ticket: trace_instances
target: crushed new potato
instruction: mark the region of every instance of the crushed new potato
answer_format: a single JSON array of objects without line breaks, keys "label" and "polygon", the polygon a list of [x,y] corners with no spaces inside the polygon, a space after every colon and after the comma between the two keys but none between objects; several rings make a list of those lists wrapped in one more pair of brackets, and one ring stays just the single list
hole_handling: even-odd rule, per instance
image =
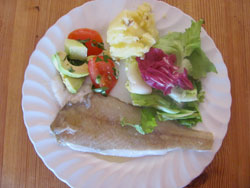
[{"label": "crushed new potato", "polygon": [[153,16],[151,7],[148,3],[144,3],[138,7],[136,11],[125,10],[120,13],[110,24],[107,33],[107,42],[109,43],[111,56],[117,58],[124,59],[135,56],[141,56],[145,53],[148,52],[150,47],[155,43],[158,36],[158,32],[155,26],[154,16]]}]

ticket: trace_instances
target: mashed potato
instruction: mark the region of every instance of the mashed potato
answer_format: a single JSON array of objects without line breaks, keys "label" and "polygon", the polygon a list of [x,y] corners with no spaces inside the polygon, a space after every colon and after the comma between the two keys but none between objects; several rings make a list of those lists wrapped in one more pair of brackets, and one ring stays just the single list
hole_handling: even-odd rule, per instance
[{"label": "mashed potato", "polygon": [[150,47],[155,43],[158,36],[158,32],[155,25],[154,17],[152,13],[151,7],[148,3],[144,3],[138,7],[136,11],[132,11],[126,10],[122,11],[110,24],[107,33],[107,41],[110,46],[110,55],[116,58],[125,59],[134,56],[141,56],[145,53],[148,52]]}]

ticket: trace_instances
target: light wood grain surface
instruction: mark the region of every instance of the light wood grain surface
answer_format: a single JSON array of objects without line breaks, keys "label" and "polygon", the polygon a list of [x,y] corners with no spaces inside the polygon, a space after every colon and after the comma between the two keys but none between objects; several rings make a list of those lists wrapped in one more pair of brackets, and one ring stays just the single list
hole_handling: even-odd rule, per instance
[{"label": "light wood grain surface", "polygon": [[[34,49],[38,41],[44,34],[48,28],[56,22],[56,20],[74,8],[86,2],[83,0],[0,0],[0,115],[0,187],[61,187],[68,187],[65,184],[58,180],[50,170],[48,170],[36,153],[27,135],[26,129],[23,122],[23,116],[21,106],[21,90],[24,76],[24,72],[27,66],[29,57]],[[231,83],[231,92],[233,101],[231,111],[231,119],[229,125],[228,132],[219,151],[212,162],[199,177],[196,178],[188,187],[194,187],[211,188],[218,187],[241,188],[250,187],[250,133],[249,129],[250,123],[250,30],[250,0],[167,0],[166,2],[179,8],[196,19],[202,18],[206,21],[204,27],[208,33],[214,40],[222,54],[228,70]]]}]

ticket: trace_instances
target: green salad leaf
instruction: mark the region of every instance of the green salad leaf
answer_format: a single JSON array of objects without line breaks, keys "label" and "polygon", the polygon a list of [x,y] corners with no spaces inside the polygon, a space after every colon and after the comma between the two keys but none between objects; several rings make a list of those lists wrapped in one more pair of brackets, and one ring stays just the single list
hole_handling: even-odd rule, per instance
[{"label": "green salad leaf", "polygon": [[[147,133],[152,132],[153,128],[157,126],[156,121],[157,120],[161,121],[174,120],[185,120],[189,119],[198,122],[202,119],[201,118],[198,108],[199,102],[199,100],[190,102],[187,102],[179,104],[169,97],[162,94],[162,92],[154,90],[152,94],[143,95],[139,94],[130,93],[134,105],[143,107],[142,113],[141,126],[144,132]],[[199,92],[201,92],[200,88],[198,89],[195,84],[195,89]],[[184,126],[188,123],[183,123]],[[197,80],[197,84],[199,83]],[[153,118],[156,117],[156,119]]]},{"label": "green salad leaf", "polygon": [[182,119],[177,120],[178,123],[186,127],[190,128],[197,124],[198,122],[202,122],[201,116],[197,116],[196,118]]},{"label": "green salad leaf", "polygon": [[188,119],[197,117],[198,113],[197,115],[197,112],[189,110],[182,110],[180,113],[176,114],[171,114],[164,112],[162,112],[158,111],[157,114],[157,118],[161,121],[173,120],[184,119]]},{"label": "green salad leaf", "polygon": [[145,133],[142,128],[141,125],[142,124],[135,124],[128,121],[124,118],[120,121],[122,122],[120,122],[122,127],[126,126],[130,126],[136,129],[140,134],[145,135]]},{"label": "green salad leaf", "polygon": [[154,128],[157,126],[156,117],[156,109],[152,108],[142,108],[141,115],[141,126],[143,130],[146,134],[149,133],[153,132]]},{"label": "green salad leaf", "polygon": [[216,69],[212,62],[208,58],[201,48],[201,42],[200,37],[201,27],[204,22],[202,19],[196,22],[192,21],[191,27],[186,29],[184,33],[178,32],[172,32],[160,38],[154,47],[161,49],[168,54],[175,54],[177,58],[177,65],[182,68],[186,68],[189,75],[196,79],[201,79],[199,78],[205,77],[208,72],[213,72],[217,73]]},{"label": "green salad leaf", "polygon": [[182,33],[181,38],[184,50],[184,57],[190,56],[195,50],[200,48],[201,44],[200,36],[201,28],[201,27],[204,22],[204,20],[200,19],[200,20],[196,22],[192,21],[191,23],[191,27],[186,29],[184,33]]},{"label": "green salad leaf", "polygon": [[198,107],[200,102],[202,102],[204,98],[204,91],[202,91],[201,81],[196,79],[190,78],[194,86],[196,93],[197,100],[194,101],[178,103],[173,99],[168,96],[164,96],[162,92],[155,90],[150,94],[145,95],[139,94],[130,93],[132,99],[133,105],[142,107],[141,118],[141,124],[135,124],[124,122],[121,124],[126,125],[133,126],[139,133],[143,134],[147,134],[152,132],[157,125],[157,121],[162,121],[175,120],[180,124],[187,127],[191,127],[202,121],[202,119]]},{"label": "green salad leaf", "polygon": [[139,124],[134,124],[134,123],[127,121],[124,117],[121,121],[121,125],[124,126],[130,126],[134,128],[141,134],[147,134],[153,132],[154,128],[157,126],[156,117],[156,110],[153,108],[142,108],[141,113],[141,123]]},{"label": "green salad leaf", "polygon": [[192,68],[189,72],[188,74],[192,76],[193,78],[198,79],[203,78],[201,77],[206,77],[206,74],[209,72],[213,72],[217,73],[217,71],[215,67],[211,61],[210,61],[206,55],[202,50],[200,47],[199,49],[197,49],[188,57],[187,58],[190,62],[192,64]]},{"label": "green salad leaf", "polygon": [[179,103],[183,102],[187,102],[194,101],[198,100],[197,95],[197,89],[195,88],[192,90],[185,90],[179,87],[176,87],[172,89],[170,94],[169,95],[170,97]]},{"label": "green salad leaf", "polygon": [[147,94],[143,95],[139,94],[131,93],[130,94],[132,101],[133,105],[137,106],[146,107],[151,107],[161,111],[166,112],[170,114],[176,114],[180,112],[180,110],[181,110],[171,98],[167,96],[160,95],[156,92],[151,93],[153,94]]},{"label": "green salad leaf", "polygon": [[182,33],[174,32],[172,32],[164,36],[160,37],[156,44],[153,46],[156,48],[158,48],[164,51],[165,53],[170,54],[175,54],[177,59],[177,65],[180,66],[183,59],[185,57],[184,53],[185,53],[181,38],[182,38]]}]

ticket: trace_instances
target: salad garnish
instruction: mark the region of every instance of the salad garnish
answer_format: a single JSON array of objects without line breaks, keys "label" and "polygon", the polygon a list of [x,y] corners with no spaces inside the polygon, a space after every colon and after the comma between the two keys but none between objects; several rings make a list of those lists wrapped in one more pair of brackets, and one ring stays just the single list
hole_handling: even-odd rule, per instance
[{"label": "salad garnish", "polygon": [[[117,75],[115,70],[114,72],[115,66],[115,65],[112,59],[107,55],[104,55],[100,56],[93,56],[89,58],[88,65],[89,74],[92,82],[95,89],[92,91],[100,93],[104,93],[104,89],[103,88],[105,88],[105,95],[109,94],[109,93],[113,87],[114,87],[117,82]],[[102,88],[101,90],[98,90],[98,88]]]},{"label": "salad garnish", "polygon": [[104,43],[102,42],[98,42],[94,40],[92,40],[91,45],[93,47],[97,47],[103,50],[104,50]]},{"label": "salad garnish", "polygon": [[163,50],[166,54],[175,54],[177,59],[177,65],[181,68],[186,68],[189,76],[193,77],[195,79],[200,79],[206,76],[208,72],[213,72],[217,73],[216,69],[212,62],[208,59],[206,55],[201,48],[201,41],[200,37],[201,27],[204,22],[202,19],[196,22],[192,21],[191,27],[186,29],[185,33],[179,32],[171,32],[161,37],[153,47]]},{"label": "salad garnish", "polygon": [[68,38],[71,39],[77,40],[86,46],[88,50],[87,56],[94,55],[99,55],[103,50],[103,41],[101,35],[96,31],[92,29],[88,28],[82,28],[72,31],[68,36]]},{"label": "salad garnish", "polygon": [[187,70],[185,69],[181,72],[180,68],[175,65],[176,60],[176,56],[172,54],[169,55],[164,53],[161,49],[155,48],[150,48],[149,52],[146,53],[143,59],[142,59],[138,57],[136,59],[138,63],[139,69],[142,77],[145,82],[153,88],[160,90],[166,95],[170,93],[172,88],[178,86],[184,89],[188,90],[192,90],[193,86],[190,80],[188,79],[187,74]]},{"label": "salad garnish", "polygon": [[107,96],[107,92],[106,92],[108,89],[108,87],[103,87],[95,88],[94,84],[92,87],[92,89],[95,93],[99,93],[103,95],[103,96]]},{"label": "salad garnish", "polygon": [[121,122],[122,126],[127,125],[135,127],[137,131],[144,134],[151,133],[157,125],[157,121],[164,121],[173,120],[184,126],[189,127],[195,126],[198,122],[202,122],[202,118],[199,109],[199,105],[204,99],[205,93],[202,89],[202,85],[200,79],[206,77],[208,72],[217,72],[216,68],[206,55],[201,48],[201,41],[200,37],[201,27],[204,22],[202,19],[196,22],[192,21],[191,27],[186,29],[185,32],[171,32],[159,38],[155,45],[146,53],[141,57],[136,57],[141,76],[147,85],[151,86],[153,89],[153,93],[143,93],[141,94],[130,92],[133,105],[142,107],[141,114],[141,123],[134,125],[131,121]]}]

